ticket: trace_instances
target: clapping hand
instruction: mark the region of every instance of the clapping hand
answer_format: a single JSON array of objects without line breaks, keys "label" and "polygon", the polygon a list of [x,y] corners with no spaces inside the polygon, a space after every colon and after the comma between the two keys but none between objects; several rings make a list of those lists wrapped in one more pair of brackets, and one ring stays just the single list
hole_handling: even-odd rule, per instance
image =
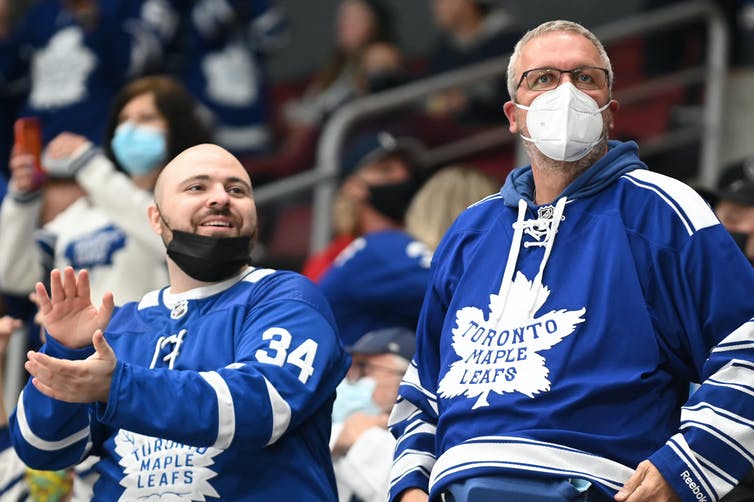
[{"label": "clapping hand", "polygon": [[103,332],[114,309],[113,295],[108,292],[104,297],[101,305],[98,309],[91,303],[88,273],[84,269],[77,276],[71,267],[66,267],[62,273],[55,268],[50,275],[50,296],[43,284],[37,282],[36,291],[41,320],[50,335],[67,348],[77,349],[93,345],[96,352],[84,360],[67,360],[32,351],[28,352],[25,368],[32,376],[32,384],[41,392],[49,397],[63,401],[80,403],[107,402],[112,375],[117,361],[114,353],[104,338]]},{"label": "clapping hand", "polygon": [[88,271],[82,269],[77,277],[72,267],[66,267],[62,273],[56,268],[50,274],[50,296],[42,283],[37,283],[36,287],[37,299],[42,324],[50,335],[57,341],[68,348],[77,349],[91,345],[93,333],[97,330],[104,330],[108,323],[114,308],[114,301],[111,293],[106,293],[103,298],[101,306],[97,308],[91,303]]},{"label": "clapping hand", "polygon": [[26,354],[28,359],[24,367],[32,376],[32,384],[42,393],[49,397],[62,401],[76,403],[107,402],[113,373],[117,362],[115,355],[111,348],[107,343],[101,330],[96,330],[92,338],[95,351],[91,356],[84,360],[68,360],[55,358],[42,353],[30,351]]}]

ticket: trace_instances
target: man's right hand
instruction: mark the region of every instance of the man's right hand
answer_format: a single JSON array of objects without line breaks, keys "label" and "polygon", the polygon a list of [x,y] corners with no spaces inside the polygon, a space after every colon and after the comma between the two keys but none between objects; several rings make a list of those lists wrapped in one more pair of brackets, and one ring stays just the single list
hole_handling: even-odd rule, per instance
[{"label": "man's right hand", "polygon": [[398,502],[428,502],[428,494],[422,490],[417,488],[410,488],[401,493],[398,499]]},{"label": "man's right hand", "polygon": [[62,273],[56,268],[50,274],[50,296],[42,282],[36,284],[37,299],[40,310],[42,323],[49,334],[53,336],[56,341],[69,348],[76,349],[90,346],[94,332],[98,329],[104,331],[111,317],[114,307],[113,293],[106,293],[99,308],[93,305],[90,298],[90,290],[88,274],[87,270],[81,270],[77,277],[72,267],[66,267]]}]

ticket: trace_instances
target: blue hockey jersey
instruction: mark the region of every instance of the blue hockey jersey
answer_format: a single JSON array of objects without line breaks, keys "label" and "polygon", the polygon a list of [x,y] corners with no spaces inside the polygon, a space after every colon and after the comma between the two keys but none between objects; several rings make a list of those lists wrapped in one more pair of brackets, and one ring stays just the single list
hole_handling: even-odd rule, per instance
[{"label": "blue hockey jersey", "polygon": [[211,112],[216,142],[238,155],[265,152],[272,144],[270,95],[267,56],[285,45],[289,37],[289,28],[286,16],[271,0],[198,0],[184,5],[183,12],[185,33],[181,50],[184,56],[181,78],[191,92]]},{"label": "blue hockey jersey", "polygon": [[[328,444],[334,391],[351,362],[339,342],[329,308],[314,285],[296,273],[251,268],[238,276],[210,286],[172,295],[167,288],[151,292],[138,303],[130,303],[117,310],[104,335],[118,358],[107,402],[90,405],[65,403],[45,397],[28,382],[11,419],[12,442],[23,461],[34,468],[57,469],[72,465],[91,452],[102,457],[96,468],[101,476],[94,488],[95,500],[294,500],[320,501],[337,499]],[[43,350],[52,356],[72,359],[86,358],[94,349],[69,350],[50,339]]]},{"label": "blue hockey jersey", "polygon": [[[391,497],[410,487],[427,489],[434,501],[451,483],[478,476],[506,473],[587,480],[607,494],[615,494],[642,460],[649,458],[684,501],[717,500],[753,467],[754,452],[754,271],[705,202],[691,188],[674,179],[648,171],[637,155],[636,143],[611,142],[608,154],[568,186],[553,205],[536,206],[532,201],[533,180],[530,166],[512,171],[500,193],[489,197],[463,212],[435,252],[430,283],[419,320],[417,354],[403,381],[390,424],[398,442],[392,473]],[[699,390],[687,401],[689,381],[703,382]]]},{"label": "blue hockey jersey", "polygon": [[356,239],[340,253],[319,284],[334,313],[342,341],[347,346],[351,346],[367,332],[382,328],[399,326],[415,330],[423,296],[428,284],[431,253],[426,246],[402,230],[385,230],[369,233]]},{"label": "blue hockey jersey", "polygon": [[71,9],[58,0],[40,0],[31,7],[12,34],[0,47],[0,93],[23,75],[29,77],[28,97],[19,112],[21,116],[35,116],[41,119],[45,144],[60,132],[68,131],[83,135],[96,144],[102,142],[108,111],[117,92],[131,79],[156,69],[163,54],[163,46],[173,34],[176,22],[167,0],[99,0],[95,2],[96,13],[89,26],[73,14]]}]

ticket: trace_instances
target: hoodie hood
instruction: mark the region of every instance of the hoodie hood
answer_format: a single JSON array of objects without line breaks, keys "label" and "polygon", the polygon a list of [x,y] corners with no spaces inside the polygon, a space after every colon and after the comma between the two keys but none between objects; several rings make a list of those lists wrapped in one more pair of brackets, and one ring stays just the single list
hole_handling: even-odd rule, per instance
[{"label": "hoodie hood", "polygon": [[[627,172],[637,169],[647,169],[647,166],[638,158],[638,144],[633,141],[623,142],[610,140],[608,144],[608,153],[572,182],[555,200],[565,197],[572,200],[590,196],[601,191],[615,180]],[[531,164],[511,171],[500,192],[506,205],[512,207],[517,207],[519,199],[523,199],[529,207],[533,208],[537,207],[532,198],[534,183]]]},{"label": "hoodie hood", "polygon": [[[517,298],[519,302],[523,301],[529,318],[533,318],[536,310],[542,303],[545,290],[542,285],[546,266],[552,251],[559,226],[564,217],[565,206],[568,201],[592,195],[601,191],[624,173],[637,169],[646,169],[646,165],[638,159],[638,146],[634,141],[627,142],[609,141],[607,154],[572,182],[552,203],[538,207],[532,200],[534,185],[531,165],[523,167],[511,172],[501,190],[502,199],[506,205],[517,209],[517,219],[513,226],[514,231],[498,295],[491,295],[491,311],[497,323],[505,314],[520,252],[525,248],[538,247],[544,248],[537,274],[532,280],[527,294],[528,298]],[[532,219],[528,214],[537,214]]]}]

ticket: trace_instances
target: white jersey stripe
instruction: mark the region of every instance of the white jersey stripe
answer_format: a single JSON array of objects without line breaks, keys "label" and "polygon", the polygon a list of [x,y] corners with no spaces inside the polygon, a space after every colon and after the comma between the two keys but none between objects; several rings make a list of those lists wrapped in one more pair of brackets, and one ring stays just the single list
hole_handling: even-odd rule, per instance
[{"label": "white jersey stripe", "polygon": [[712,353],[713,353],[731,350],[737,350],[747,348],[754,342],[754,322],[751,319],[743,324],[726,337],[713,349]]},{"label": "white jersey stripe", "polygon": [[664,200],[670,205],[684,223],[690,235],[696,231],[719,224],[718,220],[711,209],[697,193],[693,188],[671,177],[643,169],[632,171],[624,176],[638,186],[655,191]]},{"label": "white jersey stripe", "polygon": [[681,417],[681,427],[694,427],[702,429],[711,433],[736,450],[754,466],[754,443],[754,439],[746,440],[754,428],[754,422],[741,416],[706,403],[701,403],[691,407],[683,407]]},{"label": "white jersey stripe", "polygon": [[[697,459],[695,454],[686,441],[682,434],[675,434],[667,443],[679,458],[686,464],[694,479],[707,493],[712,493],[713,488],[722,488],[714,485],[716,481],[725,484],[724,480],[702,466]],[[714,493],[720,493],[719,491]]]},{"label": "white jersey stripe", "polygon": [[64,449],[78,442],[89,438],[89,426],[67,437],[57,441],[47,441],[37,436],[31,429],[28,423],[25,413],[25,409],[23,401],[24,397],[24,392],[22,391],[19,397],[16,414],[19,429],[25,441],[35,448],[45,451],[55,451]]},{"label": "white jersey stripe", "polygon": [[431,472],[435,463],[435,457],[431,454],[427,452],[416,450],[405,450],[399,457],[394,460],[391,470],[391,486],[396,484],[407,475],[417,470],[421,470],[426,476]]},{"label": "white jersey stripe", "polygon": [[235,433],[235,410],[232,396],[229,388],[227,384],[217,372],[201,372],[199,373],[209,384],[215,390],[218,407],[218,432],[216,440],[212,447],[220,449],[227,449],[232,443]]},{"label": "white jersey stripe", "polygon": [[291,410],[290,406],[282,397],[271,383],[264,377],[267,388],[272,412],[272,429],[270,439],[266,445],[274,444],[285,432],[288,428],[291,418]]},{"label": "white jersey stripe", "polygon": [[453,447],[444,452],[438,459],[432,471],[430,479],[430,489],[444,478],[456,471],[488,466],[507,467],[535,472],[581,478],[600,483],[617,491],[632,475],[633,469],[611,460],[574,449],[555,444],[512,437],[499,436],[475,438]]}]

